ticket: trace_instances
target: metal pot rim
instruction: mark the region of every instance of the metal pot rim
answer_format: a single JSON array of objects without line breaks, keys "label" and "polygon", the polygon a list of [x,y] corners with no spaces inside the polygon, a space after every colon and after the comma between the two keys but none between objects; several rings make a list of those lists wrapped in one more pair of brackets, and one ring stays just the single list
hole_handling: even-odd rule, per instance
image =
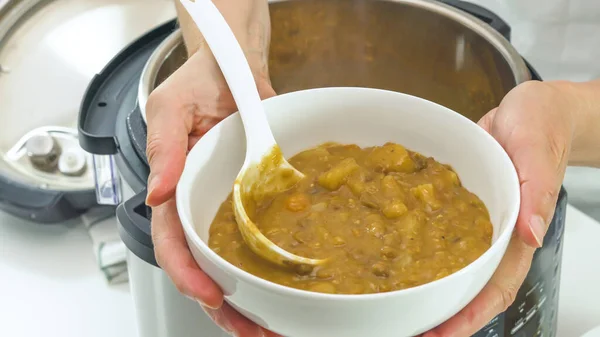
[{"label": "metal pot rim", "polygon": [[[503,57],[512,71],[515,81],[517,85],[531,79],[531,75],[524,60],[511,43],[489,25],[470,14],[446,4],[432,0],[378,0],[405,4],[423,9],[444,16],[457,22],[479,35],[494,47]],[[170,55],[173,51],[182,41],[182,34],[179,28],[158,46],[146,63],[142,72],[138,89],[138,103],[142,118],[146,123],[146,105],[160,69],[163,63]],[[297,0],[269,0],[269,4]]]},{"label": "metal pot rim", "polygon": [[154,87],[158,73],[164,62],[170,55],[178,45],[180,45],[183,39],[181,30],[179,28],[171,34],[162,42],[159,45],[152,54],[144,66],[141,75],[138,88],[138,103],[141,115],[144,122],[147,123],[146,114],[146,105],[150,94]]}]

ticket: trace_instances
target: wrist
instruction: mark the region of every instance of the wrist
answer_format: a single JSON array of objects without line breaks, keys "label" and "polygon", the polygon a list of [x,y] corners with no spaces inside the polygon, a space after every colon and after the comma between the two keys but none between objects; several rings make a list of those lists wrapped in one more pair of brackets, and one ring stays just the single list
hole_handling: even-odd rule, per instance
[{"label": "wrist", "polygon": [[585,82],[562,82],[561,84],[569,97],[569,105],[566,107],[571,114],[574,122],[574,126],[572,144],[569,160],[569,165],[578,166],[583,166],[600,167],[600,80]]},{"label": "wrist", "polygon": [[[260,76],[268,78],[268,49],[270,41],[270,21],[268,4],[267,0],[212,0],[225,19],[230,27],[243,50],[250,66],[255,76]],[[188,58],[197,53],[211,54],[210,50],[196,25],[183,6],[176,0],[175,0],[178,16],[183,37],[188,55]]]}]

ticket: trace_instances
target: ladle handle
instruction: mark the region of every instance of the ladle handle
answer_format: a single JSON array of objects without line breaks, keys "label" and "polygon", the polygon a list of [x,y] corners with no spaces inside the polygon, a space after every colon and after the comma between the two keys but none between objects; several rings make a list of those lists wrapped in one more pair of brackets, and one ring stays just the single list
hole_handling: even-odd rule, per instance
[{"label": "ladle handle", "polygon": [[192,2],[188,0],[180,0],[198,27],[214,56],[232,93],[242,119],[246,135],[247,153],[247,158],[257,162],[262,158],[262,154],[267,153],[276,144],[268,123],[253,75],[244,53],[235,36],[224,18],[211,0],[196,0]]}]

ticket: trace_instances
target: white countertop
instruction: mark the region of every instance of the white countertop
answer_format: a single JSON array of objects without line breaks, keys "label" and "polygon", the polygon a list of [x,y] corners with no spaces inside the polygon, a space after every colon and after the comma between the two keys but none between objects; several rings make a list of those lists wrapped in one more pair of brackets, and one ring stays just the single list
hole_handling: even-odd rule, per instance
[{"label": "white countertop", "polygon": [[[89,237],[84,227],[76,222],[60,225],[41,225],[23,222],[5,214],[0,212],[0,296],[0,336],[21,337],[129,337],[136,336],[133,306],[127,285],[109,286],[96,267]],[[600,224],[569,205],[567,212],[557,337],[578,337],[600,324],[600,267],[600,247],[597,243],[600,236]]]}]

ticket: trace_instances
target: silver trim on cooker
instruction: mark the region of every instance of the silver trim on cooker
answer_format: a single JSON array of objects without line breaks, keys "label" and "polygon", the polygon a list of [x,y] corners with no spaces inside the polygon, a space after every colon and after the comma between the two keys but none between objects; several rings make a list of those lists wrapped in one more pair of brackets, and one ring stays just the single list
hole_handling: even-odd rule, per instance
[{"label": "silver trim on cooker", "polygon": [[0,0],[0,45],[2,45],[3,40],[8,37],[13,30],[17,28],[17,23],[25,18],[32,13],[35,8],[39,5],[46,5],[53,2],[54,0],[43,1],[41,0],[8,0],[4,3]]},{"label": "silver trim on cooker", "polygon": [[[512,70],[515,77],[515,83],[519,84],[531,79],[531,75],[523,59],[511,43],[489,25],[472,15],[443,3],[431,0],[402,0],[401,2],[410,3],[419,6],[423,8],[430,9],[449,18],[453,19],[464,26],[473,30],[498,49]],[[387,0],[390,1],[398,2],[401,0]]]},{"label": "silver trim on cooker", "polygon": [[151,92],[151,88],[156,80],[157,74],[164,62],[181,42],[182,40],[182,33],[180,29],[178,29],[170,35],[162,42],[159,45],[147,61],[143,69],[138,88],[138,103],[143,120],[146,122],[146,106],[148,98]]}]

